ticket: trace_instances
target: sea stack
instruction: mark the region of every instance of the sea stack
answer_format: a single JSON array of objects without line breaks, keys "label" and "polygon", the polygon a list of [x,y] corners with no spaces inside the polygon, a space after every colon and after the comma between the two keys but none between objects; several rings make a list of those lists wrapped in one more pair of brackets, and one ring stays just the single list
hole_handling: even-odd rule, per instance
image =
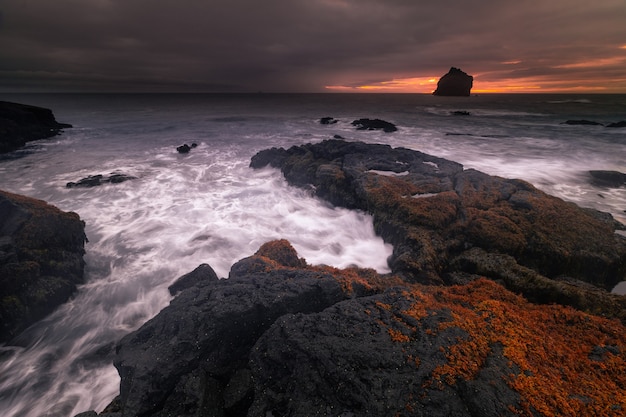
[{"label": "sea stack", "polygon": [[463,71],[452,66],[449,71],[438,80],[437,88],[433,93],[433,95],[446,96],[470,96],[470,92],[473,85],[473,76],[469,75]]}]

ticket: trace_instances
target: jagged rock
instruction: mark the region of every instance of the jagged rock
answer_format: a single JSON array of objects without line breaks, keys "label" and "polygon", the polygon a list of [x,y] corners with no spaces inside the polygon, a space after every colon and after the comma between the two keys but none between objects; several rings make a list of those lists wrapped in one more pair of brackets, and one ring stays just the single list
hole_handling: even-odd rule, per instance
[{"label": "jagged rock", "polygon": [[74,293],[77,285],[83,282],[83,260],[85,237],[84,224],[76,213],[64,212],[42,201],[6,192],[0,190],[0,342],[8,342],[25,328],[44,317],[65,301]]},{"label": "jagged rock", "polygon": [[4,101],[0,101],[0,153],[10,152],[23,146],[30,141],[48,138],[57,135],[63,128],[71,128],[71,125],[57,122],[51,110],[35,106],[13,103]]},{"label": "jagged rock", "polygon": [[[481,278],[461,286],[422,286],[357,268],[343,270],[305,265],[286,240],[266,243],[256,254],[237,263],[226,280],[199,281],[184,290],[153,319],[118,343],[116,365],[121,375],[121,393],[100,417],[226,416],[367,416],[386,417],[391,415],[458,416],[504,416],[561,414],[563,409],[572,415],[594,415],[597,410],[624,410],[626,406],[622,394],[626,361],[626,329],[623,324],[555,305],[534,305],[492,281]],[[369,287],[369,294],[361,296],[352,291],[356,284]],[[281,259],[301,266],[293,267],[281,263]]]},{"label": "jagged rock", "polygon": [[459,69],[452,66],[449,71],[438,80],[437,88],[433,93],[433,95],[444,96],[469,96],[473,85],[473,77]]},{"label": "jagged rock", "polygon": [[338,122],[338,120],[332,117],[322,117],[320,120],[320,124],[326,125],[330,124],[334,124]]},{"label": "jagged rock", "polygon": [[389,146],[330,140],[312,145],[295,146],[287,150],[274,149],[261,152],[252,158],[251,166],[257,168],[267,164],[280,168],[288,181],[294,185],[312,188],[317,195],[336,205],[367,211],[373,215],[376,232],[395,247],[390,263],[393,271],[412,281],[445,284],[452,260],[474,246],[488,251],[511,255],[519,265],[532,269],[541,275],[551,279],[561,276],[570,276],[609,290],[626,277],[626,241],[614,233],[621,225],[610,216],[582,208],[546,194],[524,181],[490,176],[475,170],[466,170],[459,164],[404,148],[393,149]]},{"label": "jagged rock", "polygon": [[602,125],[602,123],[582,119],[580,120],[568,120],[562,123],[562,124],[573,125],[591,125],[593,126],[598,125]]},{"label": "jagged rock", "polygon": [[173,284],[167,288],[171,295],[175,295],[182,291],[199,283],[204,281],[208,282],[211,281],[215,281],[219,279],[217,275],[210,265],[206,264],[202,264],[190,273],[184,275],[176,280]]},{"label": "jagged rock", "polygon": [[613,128],[621,128],[626,127],[626,121],[619,121],[621,122],[616,122],[606,125],[606,127]]},{"label": "jagged rock", "polygon": [[607,187],[620,187],[626,185],[626,174],[618,171],[604,170],[590,170],[589,173],[592,178],[592,183],[595,185]]},{"label": "jagged rock", "polygon": [[192,149],[197,147],[197,144],[193,142],[191,146],[187,145],[189,144],[184,144],[176,148],[178,153],[185,154],[185,153],[189,153],[191,150]]},{"label": "jagged rock", "polygon": [[89,176],[82,179],[76,182],[69,182],[66,184],[66,188],[89,188],[102,185],[108,183],[115,184],[131,180],[137,179],[137,177],[125,174],[117,173],[113,173],[107,176],[100,174]]},{"label": "jagged rock", "polygon": [[375,119],[361,118],[363,119],[354,120],[351,124],[357,128],[357,130],[382,130],[387,133],[389,133],[397,131],[397,127],[392,123],[379,119]]}]

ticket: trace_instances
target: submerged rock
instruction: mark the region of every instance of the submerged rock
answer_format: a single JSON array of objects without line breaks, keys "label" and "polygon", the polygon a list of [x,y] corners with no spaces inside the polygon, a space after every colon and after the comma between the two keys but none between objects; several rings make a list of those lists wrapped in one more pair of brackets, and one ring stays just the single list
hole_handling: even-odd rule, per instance
[{"label": "submerged rock", "polygon": [[606,127],[613,128],[622,128],[626,127],[626,121],[619,121],[621,122],[616,122],[608,124]]},{"label": "submerged rock", "polygon": [[573,125],[591,125],[593,126],[602,125],[602,123],[582,119],[580,120],[568,120],[562,123],[562,124]]},{"label": "submerged rock", "polygon": [[618,171],[606,170],[590,170],[589,173],[592,179],[592,184],[605,187],[620,187],[626,185],[626,174]]},{"label": "submerged rock", "polygon": [[397,127],[392,123],[379,119],[375,119],[361,118],[363,119],[354,120],[351,124],[357,128],[357,130],[382,130],[385,132],[389,133],[397,131]]},{"label": "submerged rock", "polygon": [[115,184],[131,180],[137,179],[137,177],[125,174],[119,173],[113,173],[107,176],[100,174],[89,176],[82,179],[76,182],[69,182],[66,184],[66,188],[89,188],[102,185],[108,183]]},{"label": "submerged rock", "polygon": [[[558,306],[534,305],[492,281],[477,279],[468,284],[446,287],[411,284],[392,276],[380,276],[373,271],[353,268],[344,270],[306,265],[286,240],[267,243],[254,255],[234,265],[227,280],[203,279],[185,289],[157,316],[119,342],[115,364],[121,376],[120,395],[100,416],[250,416],[374,416],[407,415],[442,416],[505,416],[558,414],[566,408],[573,415],[592,415],[598,410],[626,408],[622,394],[626,361],[626,328],[620,323]],[[367,288],[366,292],[355,292],[356,287]],[[92,411],[80,416],[97,416]]]},{"label": "submerged rock", "polygon": [[192,149],[197,147],[198,146],[196,143],[192,143],[191,146],[187,144],[184,144],[176,148],[177,152],[183,154],[189,153],[191,150]]},{"label": "submerged rock", "polygon": [[320,120],[320,124],[326,125],[331,124],[335,124],[339,121],[338,120],[332,117],[322,117]]},{"label": "submerged rock", "polygon": [[57,122],[51,110],[45,108],[34,106],[8,102],[4,101],[0,101],[0,153],[10,152],[24,146],[27,142],[51,137],[59,134],[62,129],[72,127],[71,125]]},{"label": "submerged rock", "polygon": [[452,66],[449,71],[439,79],[436,90],[433,93],[433,95],[444,96],[470,96],[471,89],[473,85],[473,77],[459,69]]},{"label": "submerged rock", "polygon": [[83,281],[83,260],[85,237],[84,224],[76,213],[64,212],[42,201],[6,192],[0,190],[0,342],[8,342],[15,336],[30,325],[44,317],[69,298]]}]

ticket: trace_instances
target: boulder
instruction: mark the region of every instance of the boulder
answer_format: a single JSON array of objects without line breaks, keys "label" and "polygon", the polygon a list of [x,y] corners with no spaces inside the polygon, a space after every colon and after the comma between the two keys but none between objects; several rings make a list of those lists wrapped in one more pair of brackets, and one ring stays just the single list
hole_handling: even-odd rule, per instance
[{"label": "boulder", "polygon": [[389,133],[397,131],[397,127],[392,123],[379,119],[375,119],[361,118],[363,119],[354,120],[351,124],[357,128],[357,130],[382,130],[387,133]]},{"label": "boulder", "polygon": [[[568,409],[568,415],[595,415],[600,410],[624,410],[623,386],[626,361],[626,328],[620,323],[556,305],[535,305],[484,277],[463,285],[427,286],[405,282],[391,275],[380,276],[373,271],[354,268],[342,270],[305,264],[286,240],[266,243],[256,254],[235,264],[226,280],[200,280],[183,290],[157,316],[119,342],[115,364],[121,376],[120,394],[99,417],[224,416],[388,416],[392,415],[459,416],[557,415]],[[368,287],[367,294],[353,292],[356,286]],[[97,416],[92,411],[80,416]]]},{"label": "boulder", "polygon": [[473,85],[473,77],[459,69],[452,66],[449,71],[439,79],[436,90],[433,93],[433,95],[444,96],[470,96],[471,89]]},{"label": "boulder", "polygon": [[176,149],[178,153],[185,154],[190,152],[191,150],[192,149],[197,147],[198,146],[196,143],[192,143],[191,146],[185,143],[185,144],[182,145],[177,147]]},{"label": "boulder", "polygon": [[618,171],[606,170],[590,170],[589,172],[591,179],[592,184],[604,187],[612,187],[617,188],[626,185],[626,174]]},{"label": "boulder", "polygon": [[131,180],[137,179],[137,177],[125,174],[119,173],[111,173],[110,175],[106,175],[98,174],[89,176],[82,179],[76,182],[69,182],[66,184],[66,188],[89,188],[102,185],[108,183],[115,184]]},{"label": "boulder", "polygon": [[6,192],[0,190],[0,342],[8,342],[28,326],[41,319],[67,300],[75,291],[77,285],[83,283],[83,260],[85,237],[84,224],[76,213],[62,211],[42,201]]},{"label": "boulder", "polygon": [[[548,279],[566,276],[588,282],[608,291],[626,277],[626,241],[615,233],[616,229],[624,227],[609,215],[582,208],[546,194],[524,181],[491,176],[475,170],[464,170],[460,164],[408,149],[366,143],[329,140],[320,143],[263,151],[252,158],[251,166],[257,168],[267,164],[280,168],[290,184],[313,189],[316,195],[336,205],[367,211],[373,216],[376,232],[395,248],[389,263],[393,271],[414,282],[445,284],[451,273],[459,272],[452,267],[452,261],[469,249],[477,247],[489,253],[509,254],[519,265],[529,268]],[[528,281],[527,293],[541,290]]]},{"label": "boulder", "polygon": [[320,120],[320,124],[326,125],[331,124],[335,124],[339,121],[338,120],[332,117],[322,117]]},{"label": "boulder", "polygon": [[3,101],[0,101],[0,153],[10,152],[20,148],[30,141],[48,138],[59,134],[62,129],[72,127],[71,125],[57,122],[51,110],[45,108],[34,106]]}]

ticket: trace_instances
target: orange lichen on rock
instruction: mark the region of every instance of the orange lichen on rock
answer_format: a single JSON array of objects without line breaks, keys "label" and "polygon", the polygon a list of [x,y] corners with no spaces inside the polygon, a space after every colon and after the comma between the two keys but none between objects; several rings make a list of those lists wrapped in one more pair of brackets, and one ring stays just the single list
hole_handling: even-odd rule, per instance
[{"label": "orange lichen on rock", "polygon": [[283,266],[302,268],[306,267],[306,262],[303,258],[299,258],[296,251],[287,239],[281,239],[279,240],[275,240],[264,243],[255,254],[255,256],[260,256],[268,258]]},{"label": "orange lichen on rock", "polygon": [[[421,321],[431,312],[446,311],[449,318],[439,323],[438,327],[423,333],[430,335],[454,328],[462,330],[465,336],[455,337],[449,345],[441,348],[445,356],[445,363],[436,367],[432,372],[429,386],[433,388],[441,387],[443,383],[453,386],[458,380],[473,380],[483,367],[494,346],[500,345],[502,354],[508,361],[511,372],[502,374],[507,384],[522,396],[516,412],[522,415],[577,416],[619,415],[626,412],[626,329],[620,322],[589,315],[571,308],[554,305],[535,305],[490,280],[480,279],[467,285],[448,287],[418,287],[404,294],[416,300],[410,308],[402,310],[402,314]],[[402,332],[391,328],[387,330],[392,340],[406,344],[412,337],[408,324]]]}]

